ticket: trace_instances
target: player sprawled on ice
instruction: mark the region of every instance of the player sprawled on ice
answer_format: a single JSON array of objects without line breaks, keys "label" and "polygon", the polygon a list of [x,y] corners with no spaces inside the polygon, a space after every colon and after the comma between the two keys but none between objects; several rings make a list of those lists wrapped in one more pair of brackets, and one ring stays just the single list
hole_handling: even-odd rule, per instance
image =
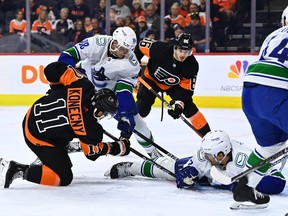
[{"label": "player sprawled on ice", "polygon": [[87,158],[94,161],[100,156],[109,154],[121,156],[129,154],[130,150],[130,143],[127,138],[117,142],[103,142],[103,129],[99,122],[100,119],[108,115],[115,115],[118,107],[118,101],[114,93],[108,89],[103,89],[96,91],[92,83],[84,76],[71,66],[62,62],[53,62],[44,68],[45,75],[50,84],[51,88],[46,95],[37,100],[27,112],[22,124],[24,137],[27,145],[37,156],[41,160],[41,164],[24,165],[13,161],[8,161],[2,158],[0,160],[0,174],[4,188],[8,188],[15,178],[20,178],[38,184],[56,186],[66,186],[70,184],[73,178],[72,168],[72,164],[66,149],[67,144],[74,138],[79,138],[83,152]]},{"label": "player sprawled on ice", "polygon": [[[203,179],[208,178],[208,182],[213,186],[232,190],[236,184],[232,184],[226,187],[213,179],[210,174],[210,168],[214,165],[220,168],[227,175],[233,177],[242,172],[249,155],[253,150],[243,143],[233,140],[230,141],[228,134],[220,130],[213,130],[205,135],[202,140],[200,148],[193,156],[176,160],[176,161],[167,157],[159,157],[155,162],[176,174],[176,182],[178,188],[192,189],[197,183],[203,183]],[[175,181],[175,178],[158,168],[148,161],[141,161],[137,162],[121,162],[114,165],[108,170],[106,171],[105,176],[110,177],[113,179],[135,176],[143,176],[153,178],[158,178]],[[257,190],[269,194],[277,194],[282,192],[285,186],[286,180],[279,170],[270,168],[268,173],[257,185]]]},{"label": "player sprawled on ice", "polygon": [[[69,64],[73,66],[77,65],[87,76],[93,83],[96,89],[109,88],[115,92],[119,102],[118,112],[115,117],[118,121],[117,127],[121,132],[121,137],[130,138],[134,128],[145,136],[153,140],[152,134],[147,126],[138,113],[138,109],[133,97],[133,90],[136,85],[138,74],[140,70],[140,65],[133,51],[137,43],[136,33],[129,27],[119,27],[114,31],[112,36],[104,35],[97,35],[88,38],[68,49],[62,52],[58,60]],[[135,134],[137,140],[145,149],[152,158],[159,156],[157,150],[147,142]]]},{"label": "player sprawled on ice", "polygon": [[[182,33],[176,39],[174,44],[158,41],[154,41],[146,38],[139,42],[139,46],[136,47],[135,52],[139,61],[145,54],[149,59],[147,65],[141,77],[147,83],[151,86],[154,91],[164,93],[164,92],[172,98],[170,104],[176,107],[173,109],[169,109],[167,113],[175,119],[178,119],[182,113],[187,117],[196,130],[200,137],[202,137],[211,130],[205,118],[194,103],[192,97],[194,93],[199,67],[198,63],[192,52],[193,44],[194,44],[190,34]],[[137,103],[140,116],[144,117],[148,116],[155,101],[156,96],[140,81],[140,83],[137,95]]]},{"label": "player sprawled on ice", "polygon": [[[244,78],[244,85],[242,95],[242,108],[251,126],[253,133],[258,145],[250,155],[245,168],[250,168],[258,164],[270,156],[285,148],[288,137],[288,82],[287,84],[288,76],[288,5],[283,12],[281,21],[283,26],[270,34],[264,41],[261,47],[258,60],[249,66]],[[260,195],[254,192],[259,182],[269,169],[269,164],[268,164],[240,179],[238,185],[234,191],[233,198],[239,203],[234,208],[242,208],[244,201],[256,204],[256,207],[267,207],[270,200],[269,195]]]}]

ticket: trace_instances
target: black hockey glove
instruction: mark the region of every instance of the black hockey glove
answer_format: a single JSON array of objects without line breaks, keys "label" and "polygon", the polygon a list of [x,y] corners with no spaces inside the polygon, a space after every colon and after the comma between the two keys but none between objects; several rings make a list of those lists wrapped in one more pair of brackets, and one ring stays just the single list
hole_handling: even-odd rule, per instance
[{"label": "black hockey glove", "polygon": [[109,154],[116,156],[124,156],[129,154],[130,152],[130,143],[129,139],[121,139],[121,140],[114,142],[107,143],[110,145],[110,150]]},{"label": "black hockey glove", "polygon": [[180,118],[181,114],[182,114],[184,107],[184,103],[182,101],[178,100],[174,101],[176,100],[171,100],[170,103],[170,105],[173,107],[168,109],[168,113],[173,119],[177,119]]}]

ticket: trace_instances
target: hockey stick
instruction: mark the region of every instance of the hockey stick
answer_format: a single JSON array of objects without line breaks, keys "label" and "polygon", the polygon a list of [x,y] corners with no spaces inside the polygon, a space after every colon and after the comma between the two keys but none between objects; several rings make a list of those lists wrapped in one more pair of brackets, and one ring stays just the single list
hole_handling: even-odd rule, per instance
[{"label": "hockey stick", "polygon": [[140,137],[151,144],[151,145],[155,147],[171,158],[175,160],[176,160],[179,158],[177,157],[168,151],[157,144],[152,140],[147,137],[135,129],[134,130],[133,132]]},{"label": "hockey stick", "polygon": [[[135,129],[134,128],[133,133],[134,133],[140,137],[144,140],[149,143],[153,146],[155,147],[162,152],[171,158],[175,160],[180,159],[174,155],[159,145],[149,138],[147,137],[146,136]],[[117,121],[120,121],[115,118],[114,119]]]},{"label": "hockey stick", "polygon": [[[171,105],[162,97],[145,81],[142,77],[138,77],[138,80],[150,91],[159,99],[168,107],[171,109],[173,109],[172,105]],[[195,132],[202,138],[203,137],[191,123],[181,114],[180,117],[182,121],[183,119],[184,123],[185,123]]]},{"label": "hockey stick", "polygon": [[[288,151],[288,147],[287,147],[262,161],[258,164],[250,168],[235,176],[231,178],[232,177],[227,176],[219,170],[216,166],[212,166],[211,171],[210,169],[210,174],[214,180],[219,181],[217,182],[221,183],[225,185],[228,185],[234,182],[235,182],[244,176],[260,168],[266,164],[270,162],[272,162],[270,165],[271,167],[276,165],[281,162],[288,159],[288,155],[286,155],[280,158],[279,157],[287,153]],[[273,162],[271,161],[276,160]]]},{"label": "hockey stick", "polygon": [[[148,161],[152,164],[154,165],[161,170],[174,177],[176,177],[174,173],[157,163],[151,159],[147,157],[131,147],[130,146],[130,151],[132,152],[143,159],[144,160]],[[109,137],[115,141],[119,141],[120,140],[108,132],[104,130],[104,134],[105,134]]]}]

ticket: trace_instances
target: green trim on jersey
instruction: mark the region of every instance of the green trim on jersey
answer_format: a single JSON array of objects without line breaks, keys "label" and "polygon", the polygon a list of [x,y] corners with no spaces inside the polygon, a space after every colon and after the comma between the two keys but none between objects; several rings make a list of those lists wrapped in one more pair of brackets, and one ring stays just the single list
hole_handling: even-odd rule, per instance
[{"label": "green trim on jersey", "polygon": [[120,81],[116,83],[115,90],[118,91],[128,90],[129,91],[132,93],[133,91],[133,86],[130,84],[123,82]]},{"label": "green trim on jersey", "polygon": [[272,176],[277,177],[281,179],[285,180],[285,178],[281,172],[278,171],[274,173],[273,172]]},{"label": "green trim on jersey", "polygon": [[[264,160],[260,158],[254,153],[256,152],[252,152],[249,157],[247,163],[247,164],[251,166],[251,167],[256,165],[263,161]],[[270,167],[271,166],[270,163],[268,163],[258,169],[256,170],[263,174],[267,172],[267,171]]]},{"label": "green trim on jersey", "polygon": [[153,176],[152,171],[154,165],[148,161],[145,161],[143,165],[142,172],[143,175],[147,177],[155,178],[155,176]]},{"label": "green trim on jersey", "polygon": [[[145,148],[149,148],[152,147],[151,143],[150,142],[142,141],[137,140],[138,143],[145,149]],[[154,141],[154,139],[152,135],[152,133],[149,138],[149,140]]]},{"label": "green trim on jersey", "polygon": [[254,64],[250,65],[246,73],[246,75],[263,74],[268,76],[279,77],[283,78],[288,79],[288,75],[287,70],[286,68],[279,67],[274,65],[261,63],[256,63],[258,64]]},{"label": "green trim on jersey", "polygon": [[71,56],[72,56],[75,61],[75,62],[79,62],[80,60],[79,56],[78,56],[75,48],[73,47],[67,49],[63,52],[69,54]]}]

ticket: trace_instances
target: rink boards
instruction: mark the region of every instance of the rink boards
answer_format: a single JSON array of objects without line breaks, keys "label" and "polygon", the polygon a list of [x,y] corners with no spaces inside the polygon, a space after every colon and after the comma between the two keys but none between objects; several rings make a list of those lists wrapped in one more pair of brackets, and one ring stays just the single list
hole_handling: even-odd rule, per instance
[{"label": "rink boards", "polygon": [[[208,54],[197,54],[196,57],[199,63],[199,70],[193,100],[199,107],[222,108],[241,108],[241,97],[243,77],[249,65],[257,60],[257,55],[235,54]],[[32,54],[30,55],[0,55],[0,64],[2,69],[0,83],[0,105],[5,106],[19,106],[30,105],[38,98],[45,94],[49,87],[48,83],[43,73],[45,65],[57,60],[58,54],[51,55],[43,54]],[[161,102],[157,99],[154,106],[161,106]],[[165,99],[169,101],[169,97],[165,96]],[[142,62],[146,62],[144,58]]]}]

